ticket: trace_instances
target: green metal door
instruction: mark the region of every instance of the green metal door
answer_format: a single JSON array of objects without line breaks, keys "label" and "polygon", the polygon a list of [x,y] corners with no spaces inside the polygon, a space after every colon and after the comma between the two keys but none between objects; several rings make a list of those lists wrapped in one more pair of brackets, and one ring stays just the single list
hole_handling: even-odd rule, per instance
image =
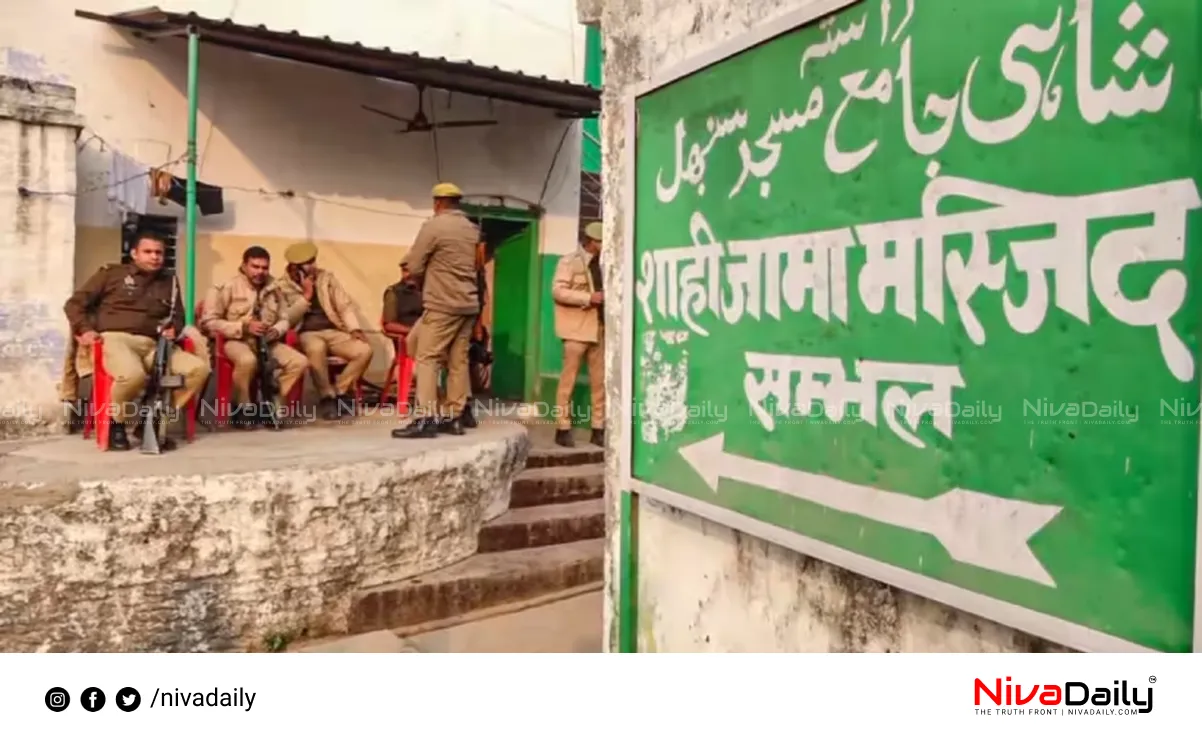
[{"label": "green metal door", "polygon": [[492,392],[498,399],[523,400],[526,381],[526,356],[530,347],[527,329],[531,303],[534,299],[529,292],[530,273],[534,257],[533,230],[528,226],[521,231],[505,239],[496,249],[492,292],[493,296],[493,344],[494,364],[492,370]]}]

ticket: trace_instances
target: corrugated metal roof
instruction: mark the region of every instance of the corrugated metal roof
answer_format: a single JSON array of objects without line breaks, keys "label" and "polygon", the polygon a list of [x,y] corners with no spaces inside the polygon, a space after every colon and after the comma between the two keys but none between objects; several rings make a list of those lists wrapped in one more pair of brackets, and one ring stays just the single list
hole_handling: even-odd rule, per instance
[{"label": "corrugated metal roof", "polygon": [[468,60],[458,61],[383,48],[367,47],[357,42],[340,42],[327,37],[304,36],[297,31],[272,30],[262,25],[253,26],[236,24],[231,20],[206,18],[193,13],[172,13],[154,7],[108,15],[81,10],[74,11],[77,17],[106,23],[131,30],[140,35],[155,37],[183,34],[189,25],[197,29],[203,42],[254,53],[372,76],[555,110],[565,116],[587,118],[600,113],[600,90],[591,86],[475,64]]}]

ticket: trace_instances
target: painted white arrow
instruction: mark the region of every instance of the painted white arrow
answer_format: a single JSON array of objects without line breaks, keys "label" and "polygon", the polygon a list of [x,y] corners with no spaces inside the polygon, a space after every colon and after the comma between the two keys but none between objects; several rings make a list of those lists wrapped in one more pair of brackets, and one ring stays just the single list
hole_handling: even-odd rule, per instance
[{"label": "painted white arrow", "polygon": [[1028,541],[1061,511],[1061,507],[1030,503],[957,488],[930,499],[926,499],[849,483],[827,476],[815,474],[725,453],[723,433],[681,449],[680,454],[716,493],[720,477],[768,489],[835,510],[891,525],[928,534],[936,538],[956,561],[1054,587],[1056,583],[1029,547]]}]

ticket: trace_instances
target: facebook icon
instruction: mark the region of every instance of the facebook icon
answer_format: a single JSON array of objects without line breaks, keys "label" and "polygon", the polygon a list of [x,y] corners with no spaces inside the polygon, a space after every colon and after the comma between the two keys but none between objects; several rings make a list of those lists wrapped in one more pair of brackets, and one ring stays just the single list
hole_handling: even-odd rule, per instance
[{"label": "facebook icon", "polygon": [[105,695],[102,690],[96,687],[89,687],[82,692],[81,699],[81,703],[85,710],[92,712],[98,711],[104,707],[106,700]]}]

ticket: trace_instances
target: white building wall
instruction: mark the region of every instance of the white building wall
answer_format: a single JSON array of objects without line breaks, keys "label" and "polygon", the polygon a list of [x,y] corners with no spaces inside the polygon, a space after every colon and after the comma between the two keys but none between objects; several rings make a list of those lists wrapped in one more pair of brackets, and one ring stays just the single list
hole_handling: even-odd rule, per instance
[{"label": "white building wall", "polygon": [[[429,183],[455,179],[467,192],[508,194],[536,202],[562,130],[571,124],[547,112],[460,96],[433,91],[436,118],[505,118],[507,126],[440,133],[441,175],[434,166],[432,138],[427,134],[396,135],[393,123],[359,108],[364,103],[409,116],[417,101],[412,87],[204,45],[202,49],[200,130],[201,180],[253,189],[308,191],[367,207],[426,213]],[[150,166],[182,157],[186,144],[186,48],[183,40],[138,41],[101,23],[74,18],[75,0],[8,0],[0,27],[0,68],[19,69],[26,75],[75,85],[89,134]],[[366,0],[320,3],[316,0],[196,0],[192,3],[166,2],[161,7],[221,17],[233,10],[233,20],[449,57],[464,57],[510,69],[525,65],[530,72],[559,78],[582,77],[583,28],[576,29],[570,1],[546,2],[541,13],[523,9],[523,0],[506,2],[518,10],[499,15],[490,1],[451,0],[446,4],[413,4]],[[409,215],[410,228],[399,228],[397,219],[339,215],[314,203],[311,217],[291,205],[254,203],[230,194],[237,204],[235,224],[201,225],[207,230],[387,243],[404,242],[420,221]],[[568,135],[543,202],[554,215],[575,213],[578,187],[569,175],[579,169],[579,136]],[[82,223],[107,225],[105,199],[83,199]],[[126,0],[90,0],[84,7],[98,13],[118,13],[143,4]],[[94,182],[107,164],[91,159],[81,167],[81,179]]]},{"label": "white building wall", "polygon": [[69,87],[0,77],[0,324],[0,440],[50,430],[61,417],[57,384],[68,333],[61,309],[64,296],[71,291],[75,245],[74,198],[71,194],[76,189],[75,146],[78,122],[74,112],[74,92]]},{"label": "white building wall", "polygon": [[[497,118],[499,127],[439,131],[436,145],[431,133],[396,134],[399,124],[362,109],[363,103],[408,117],[416,110],[416,92],[409,86],[201,44],[198,179],[225,188],[225,214],[199,219],[197,298],[211,282],[234,272],[242,249],[258,242],[280,258],[289,241],[318,240],[324,266],[335,271],[363,308],[365,322],[378,325],[382,289],[397,279],[397,263],[430,210],[429,188],[439,181],[454,181],[470,194],[502,196],[512,205],[539,204],[547,210],[540,226],[541,250],[555,252],[575,244],[578,225],[580,139],[578,122],[561,119],[549,111],[428,89],[425,112],[434,119]],[[73,17],[76,7],[105,15],[146,6],[135,0],[6,0],[0,23],[0,73],[71,84],[78,90],[78,110],[87,124],[79,141],[76,282],[119,255],[118,212],[110,203],[105,185],[115,151],[150,167],[170,163],[173,173],[183,177],[187,126],[186,41],[174,37],[145,42],[102,23]],[[451,0],[433,4],[346,0],[337,3],[314,0],[197,0],[191,3],[165,2],[160,7],[304,33],[487,64],[560,78],[582,78],[584,36],[570,0],[507,0],[503,3]],[[380,339],[372,374],[383,374],[392,354]],[[174,204],[150,209],[183,217],[183,210]]]},{"label": "white building wall", "polygon": [[[834,651],[967,652],[1064,650],[1019,632],[893,588],[680,511],[642,501],[638,517],[638,645],[641,652],[829,652]],[[600,20],[606,51],[602,126],[604,191],[606,287],[611,298],[620,291],[620,257],[626,253],[622,232],[625,215],[625,148],[625,97],[629,88],[775,16],[803,8],[811,0],[582,0],[582,21]],[[617,603],[619,582],[618,477],[622,464],[620,427],[627,424],[620,386],[623,358],[620,306],[634,298],[607,301],[607,370],[610,442],[606,463],[609,496],[606,619],[608,649],[617,649]]]}]

